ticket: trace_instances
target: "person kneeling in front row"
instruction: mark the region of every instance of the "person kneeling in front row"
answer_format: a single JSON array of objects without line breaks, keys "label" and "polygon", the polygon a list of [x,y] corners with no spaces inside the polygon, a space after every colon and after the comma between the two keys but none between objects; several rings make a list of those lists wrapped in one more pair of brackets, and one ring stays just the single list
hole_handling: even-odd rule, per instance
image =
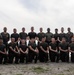
[{"label": "person kneeling in front row", "polygon": [[[11,41],[8,46],[9,48],[9,53],[8,51],[9,55],[9,63],[12,64],[13,62],[17,64],[19,63],[19,57],[20,55],[18,50],[17,43],[15,43],[15,38],[11,38]],[[15,62],[14,60],[15,57]]]},{"label": "person kneeling in front row", "polygon": [[68,48],[69,44],[67,43],[65,38],[62,38],[62,40],[60,44],[59,45],[60,54],[60,58],[62,62],[69,62],[69,52]]},{"label": "person kneeling in front row", "polygon": [[[0,38],[0,64],[3,64],[1,63],[6,64],[7,62],[7,56],[8,56],[6,51],[6,47],[3,43],[3,40],[4,39]],[[3,60],[4,58],[4,62]]]},{"label": "person kneeling in front row", "polygon": [[40,46],[39,54],[39,58],[40,62],[48,62],[48,56],[49,48],[48,43],[44,42],[46,41],[46,37],[42,37],[42,40],[39,46]]},{"label": "person kneeling in front row", "polygon": [[55,38],[53,38],[52,37],[51,42],[49,45],[50,50],[49,48],[50,52],[49,50],[50,53],[50,58],[51,62],[59,62],[59,54],[57,48],[57,44]]},{"label": "person kneeling in front row", "polygon": [[34,59],[34,63],[37,63],[39,52],[37,46],[35,42],[35,39],[33,38],[31,38],[29,45],[29,62],[32,62]]},{"label": "person kneeling in front row", "polygon": [[28,48],[24,39],[23,40],[22,38],[21,43],[19,47],[20,53],[20,63],[24,63],[24,59],[26,58],[26,63],[28,63]]}]

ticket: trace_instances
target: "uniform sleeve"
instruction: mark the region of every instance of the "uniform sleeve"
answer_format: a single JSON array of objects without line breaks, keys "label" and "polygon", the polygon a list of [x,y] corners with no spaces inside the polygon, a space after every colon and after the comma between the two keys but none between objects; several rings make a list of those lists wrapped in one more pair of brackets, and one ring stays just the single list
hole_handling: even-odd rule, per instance
[{"label": "uniform sleeve", "polygon": [[10,34],[8,32],[8,42],[10,38]]},{"label": "uniform sleeve", "polygon": [[26,38],[28,36],[27,32],[26,34]]},{"label": "uniform sleeve", "polygon": [[21,33],[19,33],[19,37],[21,38]]},{"label": "uniform sleeve", "polygon": [[72,36],[73,38],[73,34],[72,32]]}]

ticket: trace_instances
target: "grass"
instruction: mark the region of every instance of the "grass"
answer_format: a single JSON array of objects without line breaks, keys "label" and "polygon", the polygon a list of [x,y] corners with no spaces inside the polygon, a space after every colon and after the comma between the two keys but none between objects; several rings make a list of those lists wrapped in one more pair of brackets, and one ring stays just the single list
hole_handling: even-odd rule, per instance
[{"label": "grass", "polygon": [[38,67],[34,67],[33,66],[32,71],[38,74],[43,73],[48,71],[48,68],[44,69],[46,68]]}]

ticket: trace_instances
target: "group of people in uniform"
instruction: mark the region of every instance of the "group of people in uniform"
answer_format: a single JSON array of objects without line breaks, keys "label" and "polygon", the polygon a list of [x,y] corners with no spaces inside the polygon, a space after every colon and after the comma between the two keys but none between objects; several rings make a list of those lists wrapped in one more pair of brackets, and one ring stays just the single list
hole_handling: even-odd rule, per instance
[{"label": "group of people in uniform", "polygon": [[51,28],[47,28],[47,32],[45,32],[47,33],[43,32],[43,28],[42,27],[39,29],[39,33],[37,33],[34,31],[34,27],[31,27],[31,31],[28,33],[27,34],[24,27],[23,27],[21,32],[19,33],[17,33],[17,29],[15,28],[13,29],[13,33],[11,35],[7,32],[7,28],[5,26],[3,29],[3,32],[0,33],[0,64],[5,64],[10,63],[8,64],[16,63],[14,64],[25,63],[33,63],[31,62],[37,63],[39,60],[39,62],[43,62],[47,63],[50,59],[51,62],[59,62],[60,59],[62,63],[63,62],[70,62],[69,59],[69,53],[71,53],[71,61],[73,64],[74,60],[74,38],[73,31],[72,33],[70,28],[67,28],[67,33],[64,32],[64,28],[62,26],[60,32],[62,33],[58,33],[58,29],[56,28],[54,32],[56,33],[53,34],[50,29]]}]

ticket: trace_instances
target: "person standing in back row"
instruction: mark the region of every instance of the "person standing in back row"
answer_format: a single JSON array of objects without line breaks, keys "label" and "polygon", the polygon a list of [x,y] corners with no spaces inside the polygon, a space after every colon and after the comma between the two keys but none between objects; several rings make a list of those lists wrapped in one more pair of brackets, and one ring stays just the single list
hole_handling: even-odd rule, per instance
[{"label": "person standing in back row", "polygon": [[37,36],[37,35],[34,31],[34,27],[31,27],[31,32],[28,33],[29,38],[31,39],[32,38],[36,38]]},{"label": "person standing in back row", "polygon": [[73,33],[72,33],[70,28],[67,29],[68,32],[66,34],[66,39],[68,43],[71,43],[71,38],[73,37]]},{"label": "person standing in back row", "polygon": [[66,38],[66,34],[64,32],[64,28],[62,27],[61,29],[61,33],[59,35],[59,42],[63,41],[62,40],[62,38]]},{"label": "person standing in back row", "polygon": [[60,44],[59,40],[59,36],[58,29],[56,27],[55,32],[53,36],[55,39],[57,44],[57,48],[59,52],[59,42]]},{"label": "person standing in back row", "polygon": [[53,36],[53,33],[50,32],[50,28],[47,28],[46,38],[46,42],[49,44],[50,43]]},{"label": "person standing in back row", "polygon": [[19,33],[20,40],[21,39],[22,39],[26,40],[27,36],[27,32],[26,34],[25,29],[23,26],[22,30],[23,31]]},{"label": "person standing in back row", "polygon": [[13,32],[11,35],[11,38],[15,38],[15,42],[17,43],[19,38],[19,34],[17,33],[17,29],[15,28],[14,27]]},{"label": "person standing in back row", "polygon": [[7,31],[7,28],[5,27],[4,26],[3,31],[1,34],[3,40],[3,44],[5,44],[6,48],[7,51],[8,42],[10,39],[10,35]]},{"label": "person standing in back row", "polygon": [[39,43],[41,43],[43,37],[46,37],[45,33],[43,32],[43,28],[41,26],[40,31],[37,35],[38,39],[39,39]]},{"label": "person standing in back row", "polygon": [[59,38],[59,36],[58,29],[56,27],[55,32],[53,36],[57,42]]}]

